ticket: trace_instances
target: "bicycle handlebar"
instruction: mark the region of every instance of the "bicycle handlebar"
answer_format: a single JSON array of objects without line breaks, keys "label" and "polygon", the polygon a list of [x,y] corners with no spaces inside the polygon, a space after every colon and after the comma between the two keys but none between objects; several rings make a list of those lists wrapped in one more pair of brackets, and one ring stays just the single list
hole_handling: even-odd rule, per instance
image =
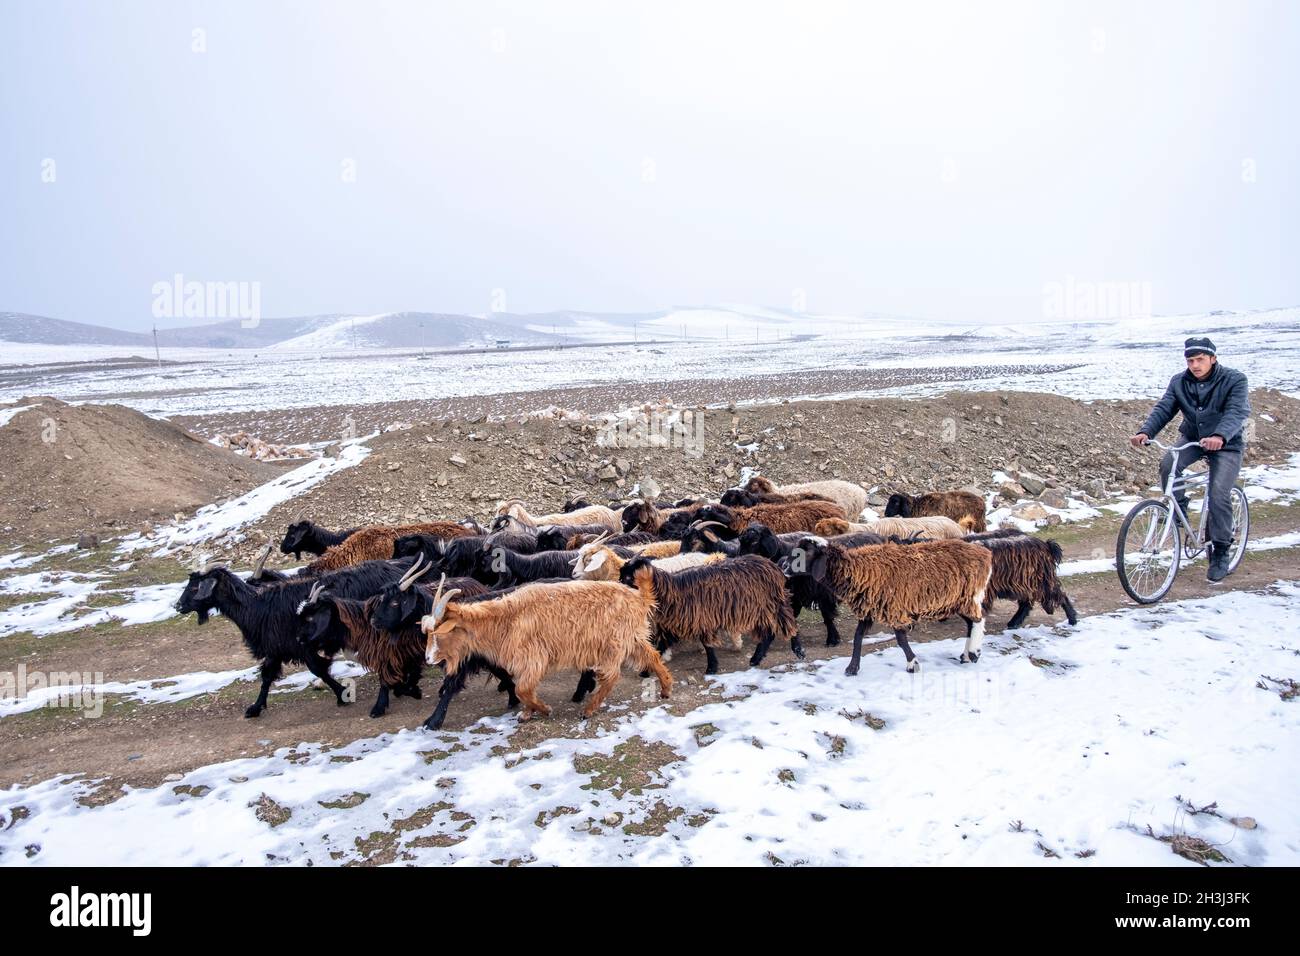
[{"label": "bicycle handlebar", "polygon": [[1194,441],[1176,446],[1168,446],[1153,438],[1148,438],[1143,445],[1154,445],[1163,450],[1177,452],[1192,447],[1200,447],[1199,441]]}]

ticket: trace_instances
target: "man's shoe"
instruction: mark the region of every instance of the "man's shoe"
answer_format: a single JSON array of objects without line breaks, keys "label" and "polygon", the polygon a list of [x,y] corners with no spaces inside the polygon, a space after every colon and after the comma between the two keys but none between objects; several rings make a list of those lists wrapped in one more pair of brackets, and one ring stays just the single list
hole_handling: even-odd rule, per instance
[{"label": "man's shoe", "polygon": [[1219,583],[1229,574],[1229,545],[1214,543],[1210,545],[1210,560],[1207,572],[1207,580],[1211,583]]}]

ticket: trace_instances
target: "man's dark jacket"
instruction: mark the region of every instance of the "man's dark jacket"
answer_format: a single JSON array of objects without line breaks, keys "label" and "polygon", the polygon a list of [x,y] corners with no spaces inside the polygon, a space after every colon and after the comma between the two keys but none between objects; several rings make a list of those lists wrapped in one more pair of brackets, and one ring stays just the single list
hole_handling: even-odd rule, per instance
[{"label": "man's dark jacket", "polygon": [[1154,438],[1180,410],[1184,418],[1178,432],[1183,442],[1195,441],[1215,435],[1224,438],[1224,450],[1243,450],[1243,427],[1250,413],[1247,378],[1243,373],[1223,366],[1216,362],[1205,381],[1197,381],[1190,371],[1183,371],[1172,378],[1165,393],[1138,431]]}]

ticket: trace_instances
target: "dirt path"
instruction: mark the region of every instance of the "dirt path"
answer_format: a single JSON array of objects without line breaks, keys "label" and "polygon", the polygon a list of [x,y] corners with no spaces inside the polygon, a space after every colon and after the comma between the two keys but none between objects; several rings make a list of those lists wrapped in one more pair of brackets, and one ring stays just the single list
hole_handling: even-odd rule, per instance
[{"label": "dirt path", "polygon": [[[397,699],[383,719],[367,717],[378,683],[370,676],[358,680],[358,703],[341,709],[327,690],[275,694],[261,719],[245,720],[241,713],[257,692],[254,684],[240,683],[175,704],[137,704],[109,696],[101,717],[91,718],[71,709],[44,709],[0,719],[0,787],[33,783],[63,772],[108,778],[96,796],[111,800],[124,784],[153,787],[171,775],[228,759],[263,754],[309,741],[335,748],[356,739],[418,726],[432,708],[438,678],[430,674],[424,681],[426,700]],[[111,625],[42,638],[18,634],[0,641],[0,670],[12,671],[23,663],[29,672],[80,671],[101,672],[107,681],[145,680],[204,670],[223,671],[251,666],[233,625],[217,617],[201,629],[189,618],[127,628]],[[1203,560],[1183,568],[1168,601],[1200,597],[1226,590],[1259,590],[1282,578],[1295,578],[1300,548],[1248,553],[1236,573],[1221,587],[1205,582]],[[543,682],[541,696],[556,708],[551,718],[523,725],[513,735],[514,746],[525,747],[555,735],[591,736],[615,718],[605,715],[580,726],[577,709],[569,700],[575,677],[565,673]],[[697,647],[678,647],[670,666],[678,682],[670,706],[677,714],[718,698],[703,677],[704,657]],[[1131,606],[1112,572],[1067,577],[1065,587],[1082,615],[1099,614]],[[1108,515],[1088,524],[1053,527],[1069,561],[1111,554],[1119,516]],[[483,716],[504,712],[504,696],[478,681],[453,703],[445,729],[462,730]],[[854,622],[842,614],[839,626],[846,643],[836,648],[824,647],[825,629],[814,611],[800,617],[800,633],[810,660],[847,656]],[[1260,506],[1251,533],[1255,540],[1300,529],[1300,509]],[[912,636],[917,644],[958,636],[960,626],[947,622],[917,627]],[[642,709],[637,680],[624,678],[610,698]],[[749,651],[718,654],[723,672],[746,669]],[[992,613],[988,634],[998,634],[1014,609],[1001,601]],[[787,647],[774,647],[764,667],[785,667],[792,660]],[[1036,609],[1025,626],[1057,623]],[[891,642],[871,649],[875,653],[900,654]]]}]

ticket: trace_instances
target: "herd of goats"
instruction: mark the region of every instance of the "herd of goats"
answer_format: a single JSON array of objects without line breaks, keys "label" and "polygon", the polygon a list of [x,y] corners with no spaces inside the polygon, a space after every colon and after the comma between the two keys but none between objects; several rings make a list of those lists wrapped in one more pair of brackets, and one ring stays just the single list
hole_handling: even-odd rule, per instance
[{"label": "herd of goats", "polygon": [[260,666],[261,691],[244,716],[258,717],[286,663],[303,664],[345,704],[352,691],[329,675],[332,660],[342,654],[376,674],[381,685],[370,716],[385,714],[391,695],[419,698],[424,664],[441,665],[445,675],[425,728],[441,728],[450,702],[473,674],[488,672],[513,707],[523,702],[522,719],[551,712],[536,692],[546,674],[568,668],[581,673],[573,698],[591,716],[613,688],[625,662],[657,680],[662,698],[671,694],[671,644],[698,641],[705,647],[708,674],[717,672],[716,647],[739,649],[746,634],[755,642],[750,666],[760,665],[774,639],[788,640],[794,656],[804,658],[795,617],[806,606],[821,611],[829,647],[841,643],[834,619],[843,602],[858,620],[848,674],[858,673],[863,637],[875,621],[892,629],[912,673],[921,666],[906,639],[915,622],[961,616],[967,624],[962,663],[978,661],[986,616],[996,598],[1019,603],[1008,627],[1020,626],[1035,602],[1051,615],[1060,606],[1072,625],[1078,618],[1058,579],[1059,545],[1012,529],[987,530],[984,501],[963,490],[891,496],[882,520],[857,522],[868,501],[865,489],[848,481],[830,480],[779,486],[758,475],[717,500],[635,501],[618,508],[572,500],[560,513],[533,516],[519,498],[501,502],[488,529],[471,519],[330,531],[303,519],[291,524],[279,548],[284,554],[319,556],[293,575],[266,569],[269,543],[246,578],[211,563],[191,573],[175,608],[204,624],[214,609],[233,622]]}]

